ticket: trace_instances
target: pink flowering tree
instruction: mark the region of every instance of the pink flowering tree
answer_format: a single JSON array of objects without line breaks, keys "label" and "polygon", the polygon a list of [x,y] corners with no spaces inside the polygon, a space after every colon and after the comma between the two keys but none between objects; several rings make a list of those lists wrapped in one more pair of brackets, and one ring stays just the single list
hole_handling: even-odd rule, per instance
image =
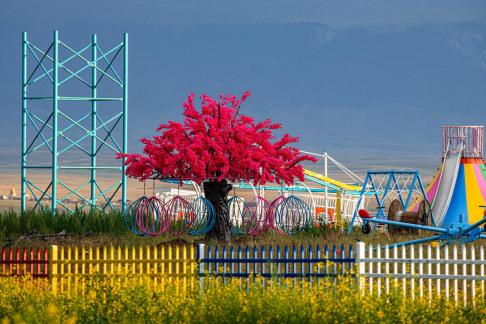
[{"label": "pink flowering tree", "polygon": [[222,95],[217,99],[204,94],[201,97],[201,110],[196,109],[194,102],[194,95],[189,96],[183,105],[184,122],[169,121],[157,128],[159,134],[150,139],[144,138],[140,140],[145,146],[142,154],[118,155],[118,158],[126,158],[126,175],[143,181],[149,179],[168,179],[193,180],[199,184],[203,183],[206,198],[215,206],[217,218],[214,231],[221,239],[230,240],[230,224],[227,197],[232,187],[229,182],[241,181],[250,182],[256,185],[263,185],[268,182],[292,184],[296,178],[303,181],[304,177],[301,161],[316,161],[313,157],[301,154],[298,149],[289,145],[298,142],[298,138],[285,134],[278,140],[272,132],[281,128],[281,124],[273,122],[269,119],[259,122],[240,112],[241,105],[251,93],[245,92],[241,98],[231,95]]}]

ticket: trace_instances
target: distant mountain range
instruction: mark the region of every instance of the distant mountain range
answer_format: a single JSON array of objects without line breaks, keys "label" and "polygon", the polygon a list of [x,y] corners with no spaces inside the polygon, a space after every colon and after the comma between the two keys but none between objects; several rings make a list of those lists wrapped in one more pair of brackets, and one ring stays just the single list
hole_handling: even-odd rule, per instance
[{"label": "distant mountain range", "polygon": [[[216,94],[223,92],[241,93],[248,88],[253,94],[245,108],[245,112],[260,119],[269,117],[284,124],[284,130],[301,138],[300,148],[321,152],[326,149],[349,167],[362,171],[372,167],[388,168],[393,167],[421,168],[430,175],[440,160],[440,127],[445,124],[486,124],[486,25],[459,24],[455,25],[424,25],[401,29],[367,28],[333,29],[321,24],[207,24],[175,27],[159,27],[136,25],[123,26],[130,36],[129,141],[132,151],[140,150],[138,139],[143,136],[150,136],[159,122],[179,118],[181,102],[189,92]],[[19,161],[20,131],[20,25],[8,31],[1,31],[2,42],[10,49],[0,60],[0,91],[2,95],[0,127],[0,164],[4,169],[16,167]],[[80,35],[76,29],[68,27],[60,31],[63,38],[79,43],[90,35]],[[32,37],[40,37],[44,45],[52,34],[33,30]],[[99,39],[109,38],[99,29]]]}]

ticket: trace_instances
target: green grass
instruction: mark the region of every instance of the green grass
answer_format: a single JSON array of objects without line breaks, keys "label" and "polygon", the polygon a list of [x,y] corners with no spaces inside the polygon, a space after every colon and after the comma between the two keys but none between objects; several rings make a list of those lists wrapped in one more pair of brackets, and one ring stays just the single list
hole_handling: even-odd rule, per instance
[{"label": "green grass", "polygon": [[55,234],[64,231],[71,234],[83,234],[90,233],[95,234],[108,233],[117,235],[128,233],[125,227],[120,213],[109,213],[95,212],[89,213],[81,211],[71,214],[62,211],[53,216],[50,212],[40,211],[28,211],[19,214],[12,210],[4,212],[0,212],[0,237],[10,237],[30,233],[33,231],[43,235]]},{"label": "green grass", "polygon": [[[0,246],[46,246],[51,244],[66,245],[155,245],[165,243],[193,243],[220,244],[216,239],[209,237],[196,237],[188,235],[174,236],[167,233],[157,237],[141,237],[133,234],[125,228],[121,213],[107,212],[79,212],[72,214],[61,212],[54,216],[50,212],[36,211],[29,211],[20,214],[13,210],[0,212]],[[342,227],[311,227],[294,235],[280,235],[272,231],[256,237],[248,236],[234,236],[230,245],[267,245],[274,244],[287,245],[316,244],[345,245],[354,244],[358,241],[384,245],[420,237],[424,235],[412,234],[390,235],[377,231],[366,236],[357,228],[349,236],[345,231],[346,225]],[[63,232],[67,235],[46,237],[41,235],[51,235]],[[41,236],[29,235],[35,231]]]}]

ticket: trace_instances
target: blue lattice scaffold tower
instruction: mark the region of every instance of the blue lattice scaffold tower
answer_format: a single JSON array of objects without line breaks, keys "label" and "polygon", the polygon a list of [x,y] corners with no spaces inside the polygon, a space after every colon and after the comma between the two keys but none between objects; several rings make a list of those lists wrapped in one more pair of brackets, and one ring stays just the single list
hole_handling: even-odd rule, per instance
[{"label": "blue lattice scaffold tower", "polygon": [[26,208],[51,210],[53,214],[60,209],[73,213],[78,209],[103,210],[125,210],[127,188],[124,161],[115,159],[116,153],[127,153],[128,36],[124,33],[122,41],[107,48],[99,43],[96,35],[92,35],[91,40],[83,46],[68,43],[60,39],[58,31],[54,31],[52,40],[48,46],[43,47],[28,40],[27,33],[22,33],[22,127],[21,172],[21,210],[25,212]]}]

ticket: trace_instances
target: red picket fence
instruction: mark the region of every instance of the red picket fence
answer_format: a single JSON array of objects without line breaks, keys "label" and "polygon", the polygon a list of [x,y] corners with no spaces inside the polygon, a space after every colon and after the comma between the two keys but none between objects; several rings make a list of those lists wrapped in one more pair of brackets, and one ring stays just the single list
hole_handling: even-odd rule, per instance
[{"label": "red picket fence", "polygon": [[0,256],[0,276],[13,276],[11,275],[20,276],[29,274],[34,278],[48,278],[49,274],[48,268],[49,260],[49,255],[48,248],[41,249],[25,248],[21,249],[17,248],[7,248],[3,247]]}]

